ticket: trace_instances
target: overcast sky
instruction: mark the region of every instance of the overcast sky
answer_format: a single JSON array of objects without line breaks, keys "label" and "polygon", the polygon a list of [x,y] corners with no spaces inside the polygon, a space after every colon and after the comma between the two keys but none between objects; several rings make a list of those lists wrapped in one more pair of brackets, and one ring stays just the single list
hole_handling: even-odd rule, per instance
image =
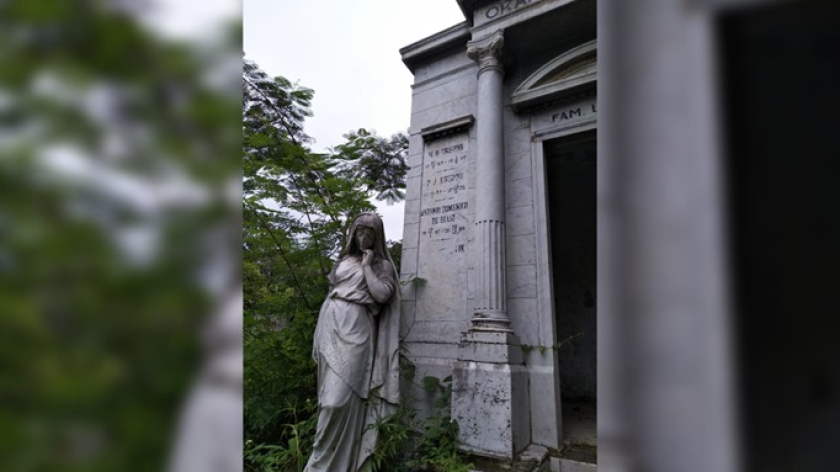
[{"label": "overcast sky", "polygon": [[[254,61],[271,76],[280,75],[314,90],[313,108],[314,116],[306,121],[305,131],[316,140],[313,149],[319,151],[341,143],[343,134],[358,128],[373,129],[382,137],[408,130],[410,118],[411,87],[414,78],[401,61],[398,49],[465,20],[455,0],[243,0],[244,43],[245,57]],[[403,204],[388,206],[382,203],[378,211],[383,215],[387,239],[402,239]]]},{"label": "overcast sky", "polygon": [[165,33],[169,36],[191,38],[212,37],[212,33],[222,25],[241,16],[242,0],[202,0],[198,2],[183,0],[147,0],[147,3],[140,3],[149,7],[143,10],[154,28]]}]

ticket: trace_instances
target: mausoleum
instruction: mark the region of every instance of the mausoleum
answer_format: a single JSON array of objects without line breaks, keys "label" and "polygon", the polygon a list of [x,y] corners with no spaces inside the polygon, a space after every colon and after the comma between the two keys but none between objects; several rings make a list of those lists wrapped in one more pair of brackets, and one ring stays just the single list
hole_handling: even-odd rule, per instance
[{"label": "mausoleum", "polygon": [[[423,279],[404,288],[402,336],[419,376],[453,377],[452,417],[458,421],[463,449],[491,463],[517,461],[532,470],[594,470],[596,451],[596,144],[597,122],[596,89],[596,0],[457,0],[466,21],[403,48],[402,60],[414,75],[401,277]],[[420,391],[418,408],[431,408]]]}]

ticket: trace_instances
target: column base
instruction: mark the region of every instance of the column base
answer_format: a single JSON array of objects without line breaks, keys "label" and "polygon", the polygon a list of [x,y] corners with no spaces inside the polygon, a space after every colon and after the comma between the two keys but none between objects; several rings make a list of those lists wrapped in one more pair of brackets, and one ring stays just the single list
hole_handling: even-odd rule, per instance
[{"label": "column base", "polygon": [[471,331],[464,334],[459,345],[458,359],[453,366],[452,419],[458,420],[460,449],[474,455],[511,461],[530,444],[530,409],[528,387],[528,374],[522,360],[522,354],[518,337],[512,333]]},{"label": "column base", "polygon": [[511,328],[511,323],[506,313],[475,313],[471,321],[472,325],[469,331],[500,332],[513,334],[513,330]]},{"label": "column base", "polygon": [[458,360],[501,364],[524,365],[524,359],[519,337],[511,332],[501,331],[488,331],[472,329],[462,335],[458,347]]}]

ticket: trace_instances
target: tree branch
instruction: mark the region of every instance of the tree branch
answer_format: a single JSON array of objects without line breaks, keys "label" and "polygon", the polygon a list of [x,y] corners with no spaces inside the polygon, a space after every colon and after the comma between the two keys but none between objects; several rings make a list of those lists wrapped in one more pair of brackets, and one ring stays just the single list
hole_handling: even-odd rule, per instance
[{"label": "tree branch", "polygon": [[313,309],[313,308],[306,296],[293,268],[286,255],[284,250],[271,229],[264,221],[256,210],[250,209],[257,219],[261,227],[266,230],[269,235],[274,242],[279,251],[281,256],[289,270],[298,292],[303,299],[304,303],[308,309]]}]

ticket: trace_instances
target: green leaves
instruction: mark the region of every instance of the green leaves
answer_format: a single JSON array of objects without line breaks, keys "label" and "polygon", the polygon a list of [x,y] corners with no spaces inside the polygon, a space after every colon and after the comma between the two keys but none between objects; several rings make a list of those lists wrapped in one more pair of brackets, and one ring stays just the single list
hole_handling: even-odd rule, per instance
[{"label": "green leaves", "polygon": [[246,470],[301,470],[310,453],[317,416],[316,370],[312,356],[312,341],[319,305],[328,289],[326,275],[330,266],[330,257],[337,249],[342,221],[330,197],[336,186],[329,173],[330,164],[321,156],[304,147],[311,139],[303,132],[303,119],[312,114],[309,108],[313,92],[281,77],[272,79],[252,62],[246,60],[244,69],[243,122],[243,210],[244,352],[245,356],[244,407]]},{"label": "green leaves", "polygon": [[569,343],[575,339],[584,335],[583,331],[570,336],[563,340],[555,344],[550,346],[542,345],[535,345],[521,344],[520,347],[525,355],[535,350],[539,350],[540,354],[543,355],[549,350],[559,350],[565,345]]},{"label": "green leaves", "polygon": [[387,138],[383,138],[363,128],[344,135],[347,143],[334,147],[334,158],[340,161],[338,172],[346,178],[361,182],[366,192],[372,195],[378,200],[383,200],[390,204],[404,200],[405,176],[409,168],[406,162],[408,147],[408,135],[404,133],[399,133]]},{"label": "green leaves", "polygon": [[431,394],[436,393],[438,389],[440,384],[440,380],[436,377],[432,376],[427,376],[422,379],[424,391]]},{"label": "green leaves", "polygon": [[[420,470],[430,470],[438,472],[469,472],[474,466],[464,461],[458,451],[458,424],[450,417],[451,389],[452,376],[448,376],[442,380],[434,376],[426,376],[417,385],[433,399],[434,410],[428,418],[418,418],[414,405],[419,401],[406,392],[398,409],[395,413],[374,426],[378,431],[379,437],[373,457],[374,471],[389,472],[412,472]],[[405,355],[404,347],[400,347],[401,378],[410,382],[414,380],[415,367]]]}]

